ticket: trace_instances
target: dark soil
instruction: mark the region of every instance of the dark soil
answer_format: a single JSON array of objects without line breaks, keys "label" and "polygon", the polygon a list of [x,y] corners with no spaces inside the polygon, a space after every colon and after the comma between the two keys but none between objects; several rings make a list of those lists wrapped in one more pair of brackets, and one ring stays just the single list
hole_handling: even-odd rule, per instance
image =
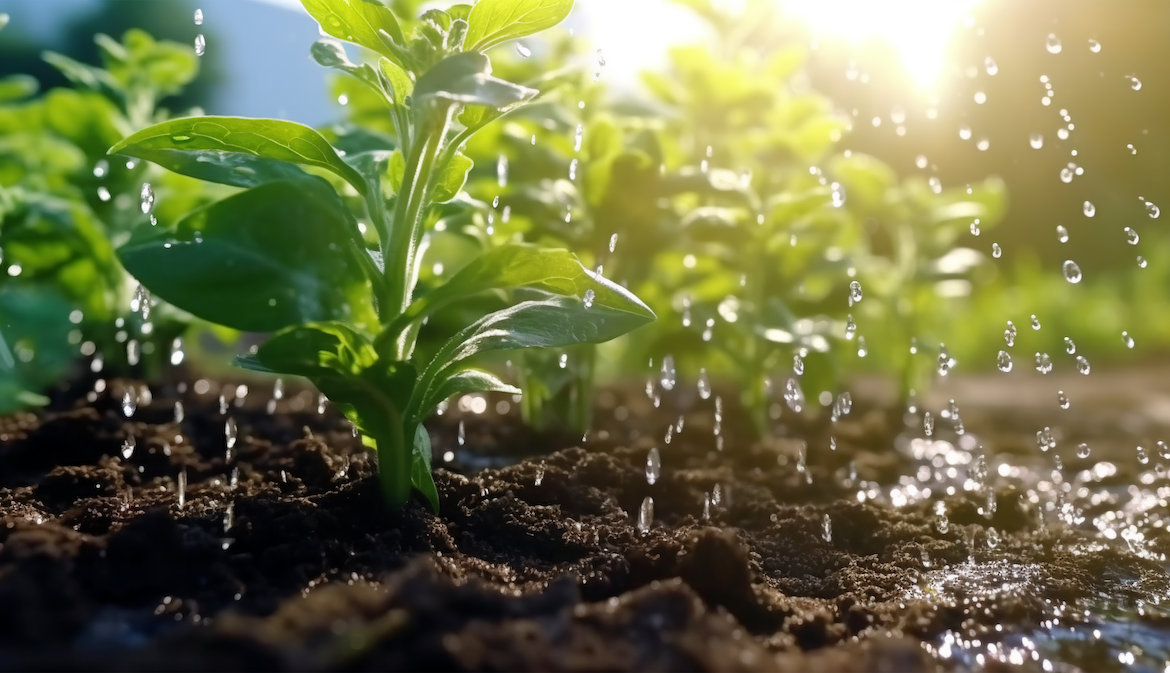
[{"label": "dark soil", "polygon": [[[14,669],[729,670],[932,670],[956,661],[935,656],[944,636],[992,643],[1045,626],[1093,623],[1088,607],[1150,605],[1135,619],[1158,631],[1167,627],[1150,598],[1167,594],[1163,564],[1090,540],[1049,514],[1044,524],[1025,484],[998,479],[995,513],[983,515],[986,494],[961,488],[943,499],[949,518],[940,526],[933,497],[891,508],[857,496],[896,484],[918,464],[893,448],[902,423],[859,402],[842,422],[782,418],[781,434],[802,439],[747,443],[746,424],[729,402],[723,424],[726,450],[715,451],[711,400],[669,399],[655,410],[642,394],[603,393],[595,429],[586,440],[533,435],[493,397],[482,415],[453,408],[430,423],[443,510],[436,516],[418,501],[396,514],[382,504],[373,460],[334,411],[318,414],[315,393],[290,391],[269,415],[267,390],[234,402],[234,385],[227,387],[228,413],[240,428],[235,460],[227,464],[218,383],[202,394],[158,389],[127,418],[122,409],[127,382],[112,381],[90,400],[58,399],[50,412],[0,417],[0,669]],[[663,468],[657,483],[648,485],[644,461],[651,446],[661,449]],[[653,496],[656,516],[645,535],[635,527],[644,497]],[[666,445],[663,434],[685,407],[685,425]],[[1101,652],[1077,651],[1081,664],[1096,662]],[[718,488],[720,498],[704,519],[704,502]],[[1163,534],[1149,541],[1155,553],[1170,546]],[[182,400],[186,419],[174,423],[175,401]],[[187,484],[180,506],[177,481],[184,470]],[[123,458],[124,442],[134,437],[133,453]],[[807,465],[799,457],[802,440],[809,447]],[[465,446],[456,440],[463,421]]]}]

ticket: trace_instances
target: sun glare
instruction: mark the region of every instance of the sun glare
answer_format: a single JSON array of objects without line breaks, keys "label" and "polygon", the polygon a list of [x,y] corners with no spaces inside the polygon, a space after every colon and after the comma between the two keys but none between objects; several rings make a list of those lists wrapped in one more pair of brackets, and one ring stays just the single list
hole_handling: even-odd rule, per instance
[{"label": "sun glare", "polygon": [[981,0],[779,0],[788,15],[805,22],[818,39],[841,38],[857,42],[871,40],[884,41],[896,48],[910,77],[921,87],[929,88],[934,85],[943,69],[948,43],[954,32]]}]

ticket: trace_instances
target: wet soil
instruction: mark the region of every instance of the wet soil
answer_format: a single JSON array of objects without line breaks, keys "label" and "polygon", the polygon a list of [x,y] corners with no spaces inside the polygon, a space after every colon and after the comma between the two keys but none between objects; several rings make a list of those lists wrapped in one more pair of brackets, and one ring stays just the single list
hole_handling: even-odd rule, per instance
[{"label": "wet soil", "polygon": [[[418,501],[395,513],[381,503],[373,459],[331,407],[318,414],[316,393],[292,388],[270,409],[270,387],[238,399],[235,383],[150,388],[126,381],[88,382],[44,411],[0,418],[0,669],[206,670],[745,670],[906,671],[975,666],[1056,670],[1118,668],[1117,647],[1065,640],[1009,658],[1007,646],[1055,629],[1100,628],[1108,607],[1160,644],[1170,642],[1170,619],[1157,607],[1168,588],[1163,556],[1170,542],[1161,524],[1146,527],[1140,555],[1064,522],[1028,482],[992,463],[986,485],[971,480],[978,451],[953,433],[944,447],[911,438],[900,414],[867,407],[861,398],[839,422],[780,413],[774,441],[750,443],[747,423],[731,401],[725,403],[718,451],[712,400],[677,394],[655,408],[641,392],[610,390],[599,395],[597,427],[585,439],[536,435],[521,425],[507,396],[456,405],[430,423],[442,509],[435,515]],[[649,485],[645,461],[652,446],[662,453],[662,474]],[[227,461],[225,423],[230,416],[239,430],[231,461]],[[639,509],[648,495],[655,505],[647,530],[638,530]],[[991,654],[979,662],[959,657],[960,646]],[[941,480],[921,476],[921,467],[941,471]],[[175,402],[182,402],[184,420],[175,423]],[[1096,516],[1086,499],[1083,517]]]}]

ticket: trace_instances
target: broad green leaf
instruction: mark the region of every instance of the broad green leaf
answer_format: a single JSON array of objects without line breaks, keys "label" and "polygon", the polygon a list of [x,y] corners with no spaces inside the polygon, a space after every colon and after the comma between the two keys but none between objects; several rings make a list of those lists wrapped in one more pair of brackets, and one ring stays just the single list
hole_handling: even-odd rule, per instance
[{"label": "broad green leaf", "polygon": [[491,76],[490,62],[485,55],[473,52],[466,52],[451,56],[437,63],[419,78],[413,89],[413,98],[417,101],[437,98],[459,104],[480,104],[499,109],[505,109],[527,101],[537,95],[538,91],[502,80]]},{"label": "broad green leaf", "polygon": [[449,376],[436,387],[428,393],[427,398],[422,401],[420,408],[425,415],[442,401],[456,395],[478,392],[498,392],[514,394],[521,394],[521,389],[502,381],[490,373],[481,370],[468,368],[460,370]]},{"label": "broad green leaf", "polygon": [[274,335],[257,349],[256,353],[238,357],[237,364],[242,367],[256,371],[300,376],[311,379],[338,374],[356,374],[373,365],[377,358],[368,339],[345,323],[331,322],[300,325],[287,328]]},{"label": "broad green leaf", "polygon": [[561,22],[573,8],[573,0],[480,0],[471,9],[468,19],[469,26],[464,42],[464,51],[482,51],[508,40],[524,37],[552,27]]},{"label": "broad green leaf", "polygon": [[432,451],[429,434],[422,423],[418,423],[415,428],[412,449],[411,472],[411,483],[414,488],[424,495],[434,512],[438,513],[440,506],[439,495],[432,476]]},{"label": "broad green leaf", "polygon": [[392,11],[378,0],[301,0],[302,4],[310,15],[318,22],[323,30],[330,35],[356,44],[396,60],[398,56],[384,41],[378,31],[385,31],[396,44],[405,45],[406,41],[401,28]]},{"label": "broad green leaf", "polygon": [[562,249],[548,249],[517,243],[502,245],[489,250],[471,262],[434,291],[414,301],[403,314],[392,323],[388,330],[396,330],[455,301],[489,290],[524,287],[585,301],[588,293],[592,291],[591,306],[584,315],[595,308],[599,315],[609,311],[634,314],[648,323],[654,319],[654,313],[628,290],[585,268],[573,253]]},{"label": "broad green leaf", "polygon": [[328,185],[300,181],[269,183],[232,196],[187,215],[172,231],[144,226],[118,252],[125,268],[156,295],[204,320],[245,331],[267,332],[307,322],[341,320],[371,327],[377,323],[368,304],[370,291],[359,268],[348,253],[347,212]]},{"label": "broad green leaf", "polygon": [[632,294],[626,293],[625,306],[617,308],[595,304],[587,308],[581,300],[574,297],[557,296],[541,301],[526,301],[487,315],[452,337],[430,362],[420,378],[411,403],[411,418],[428,413],[430,409],[422,407],[423,400],[433,399],[431,391],[465,359],[489,351],[562,346],[587,343],[603,343],[655,320],[654,314]]},{"label": "broad green leaf", "polygon": [[107,71],[87,65],[65,56],[54,52],[44,52],[41,58],[58,69],[64,76],[76,85],[103,94],[116,101],[122,101],[124,96],[121,86]]},{"label": "broad green leaf", "polygon": [[465,21],[468,19],[472,8],[472,4],[455,4],[448,7],[447,12],[452,18],[457,20],[461,19]]},{"label": "broad green leaf", "polygon": [[68,332],[75,327],[69,320],[70,305],[54,289],[46,287],[9,287],[0,288],[0,413],[9,413],[23,407],[46,401],[35,394],[62,380],[70,371],[76,357],[76,346],[68,343]]},{"label": "broad green leaf", "polygon": [[315,41],[310,50],[311,56],[320,65],[338,70],[347,73],[378,91],[383,91],[380,78],[376,70],[368,64],[353,64],[348,58],[341,43],[335,40],[325,38]]},{"label": "broad green leaf", "polygon": [[[239,156],[250,156],[321,168],[332,172],[343,178],[362,194],[365,190],[365,182],[360,174],[342,160],[326,140],[312,128],[292,122],[280,120],[206,116],[177,119],[161,123],[133,134],[110,149],[109,154],[122,154],[155,162],[177,171],[188,170],[185,174],[206,179],[192,173],[217,174],[213,171],[198,169],[198,163],[221,166],[230,171],[223,178],[213,181],[236,185],[228,180],[244,166],[244,171],[258,169],[254,163],[241,163]],[[194,157],[194,162],[173,158],[174,153],[187,153]],[[271,172],[278,169],[265,166],[263,170]]]},{"label": "broad green leaf", "polygon": [[447,203],[456,197],[466,182],[468,173],[473,166],[473,161],[464,154],[457,152],[437,176],[432,201],[436,203]]}]

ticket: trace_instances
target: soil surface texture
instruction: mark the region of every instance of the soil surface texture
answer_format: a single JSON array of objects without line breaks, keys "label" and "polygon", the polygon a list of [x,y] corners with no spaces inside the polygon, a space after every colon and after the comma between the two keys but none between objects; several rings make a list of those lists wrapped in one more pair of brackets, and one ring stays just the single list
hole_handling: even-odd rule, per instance
[{"label": "soil surface texture", "polygon": [[[729,390],[717,422],[713,396],[675,395],[654,406],[640,390],[607,390],[598,396],[596,427],[585,438],[544,436],[525,429],[507,395],[466,398],[429,422],[442,507],[435,515],[418,499],[400,512],[389,512],[380,498],[375,462],[335,410],[292,384],[277,401],[270,390],[206,381],[149,388],[135,381],[90,379],[43,411],[0,418],[0,668],[136,670],[519,670],[902,671],[974,668],[1043,670],[1116,669],[1126,660],[1107,628],[1121,622],[1159,648],[1170,642],[1164,526],[1144,525],[1141,542],[1106,543],[1090,524],[1121,505],[1091,496],[1142,488],[1155,499],[1166,495],[1125,469],[1094,477],[1093,462],[1068,453],[1062,479],[1050,467],[1003,469],[1005,457],[986,455],[940,418],[932,440],[897,414],[870,408],[860,399],[837,421],[782,409],[773,441],[754,442]],[[1046,499],[1043,485],[1072,485],[1067,499]],[[661,473],[648,478],[647,457],[653,447],[661,457]],[[1105,637],[1054,637],[1106,629]]]}]

